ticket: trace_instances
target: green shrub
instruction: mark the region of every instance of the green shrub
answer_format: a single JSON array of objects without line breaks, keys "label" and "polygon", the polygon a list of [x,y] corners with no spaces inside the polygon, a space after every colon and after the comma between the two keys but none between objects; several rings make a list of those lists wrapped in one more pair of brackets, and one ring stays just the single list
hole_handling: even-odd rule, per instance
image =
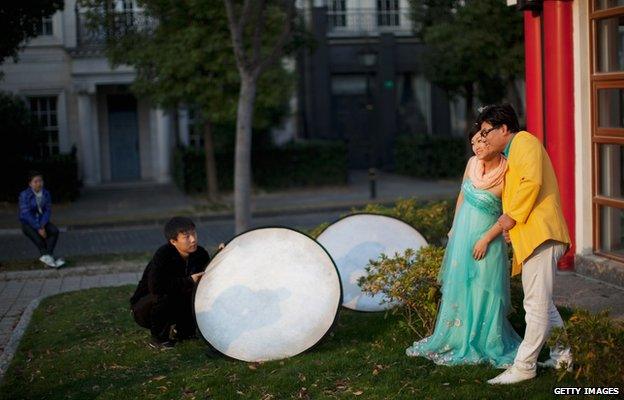
[{"label": "green shrub", "polygon": [[308,235],[314,238],[316,238],[331,224],[328,222],[324,222],[307,231]]},{"label": "green shrub", "polygon": [[[340,142],[308,141],[306,142],[293,142],[281,147],[261,147],[252,151],[252,161],[253,181],[256,186],[266,189],[323,185],[342,184],[346,183],[347,175],[346,146]],[[205,166],[205,155],[202,149],[179,148],[174,154],[173,173],[176,184],[187,193],[202,192],[206,190]],[[215,156],[220,190],[231,190],[233,186],[234,158],[233,152],[217,152]]]},{"label": "green shrub", "polygon": [[[608,312],[604,311],[597,314],[593,314],[585,310],[576,310],[565,324],[565,328],[554,328],[549,340],[549,346],[560,345],[571,348],[574,362],[574,379],[586,381],[593,386],[619,386],[624,380],[624,365],[621,360],[624,343],[624,324],[609,318]],[[564,368],[559,373],[560,380],[568,373]]]},{"label": "green shrub", "polygon": [[0,92],[0,137],[2,141],[0,148],[0,201],[17,202],[19,193],[28,186],[28,175],[30,170],[40,171],[44,176],[46,187],[50,190],[54,202],[72,200],[78,197],[80,185],[75,148],[68,154],[55,155],[41,158],[40,147],[41,142],[45,137],[37,120],[32,115],[22,99],[9,93]]},{"label": "green shrub", "polygon": [[42,160],[20,160],[12,162],[9,169],[2,174],[4,175],[2,188],[0,191],[0,201],[17,202],[19,193],[28,186],[28,177],[29,171],[34,170],[38,171],[42,173],[45,181],[45,186],[50,192],[54,203],[66,201],[74,201],[79,195],[82,184],[78,177],[78,167],[75,146],[71,153],[54,155]]},{"label": "green shrub", "polygon": [[434,329],[440,296],[440,288],[437,280],[444,254],[444,249],[436,246],[427,246],[422,248],[417,252],[409,248],[402,254],[396,254],[391,258],[383,253],[378,260],[371,260],[366,268],[367,275],[360,278],[358,282],[363,291],[374,295],[380,293],[385,294],[387,301],[396,302],[401,305],[393,309],[403,315],[405,326],[413,331],[420,338],[431,335]]},{"label": "green shrub", "polygon": [[[206,191],[207,185],[206,181],[205,158],[205,154],[203,150],[188,148],[179,148],[174,151],[173,162],[173,175],[174,181],[179,188],[187,193],[198,193]],[[225,153],[217,153],[215,156],[217,167],[217,177],[219,186],[219,190],[230,190],[233,186],[233,158],[231,154]]]},{"label": "green shrub", "polygon": [[437,178],[456,178],[462,175],[467,161],[466,152],[467,145],[465,140],[461,138],[449,137],[440,137],[424,135],[417,136],[402,136],[397,138],[395,149],[396,169],[397,173],[422,178],[436,179]]}]

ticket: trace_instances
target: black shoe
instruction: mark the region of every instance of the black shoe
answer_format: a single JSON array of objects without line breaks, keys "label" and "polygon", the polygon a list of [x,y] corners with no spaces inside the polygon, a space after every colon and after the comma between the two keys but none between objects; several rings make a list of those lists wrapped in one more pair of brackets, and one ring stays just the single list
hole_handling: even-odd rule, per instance
[{"label": "black shoe", "polygon": [[194,340],[199,338],[195,330],[188,331],[184,330],[177,332],[177,340],[180,341],[190,340]]},{"label": "black shoe", "polygon": [[152,338],[148,344],[151,348],[162,350],[166,350],[171,349],[175,346],[175,342],[168,340],[161,340],[154,338]]}]

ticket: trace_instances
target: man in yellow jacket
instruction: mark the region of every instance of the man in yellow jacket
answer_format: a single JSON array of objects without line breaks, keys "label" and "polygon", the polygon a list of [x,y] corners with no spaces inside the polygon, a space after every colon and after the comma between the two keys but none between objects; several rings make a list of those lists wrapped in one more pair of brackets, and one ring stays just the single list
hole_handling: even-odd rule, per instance
[{"label": "man in yellow jacket", "polygon": [[[528,132],[519,130],[516,112],[509,104],[484,107],[476,122],[481,128],[481,135],[486,138],[488,145],[504,154],[508,160],[508,164],[502,198],[503,214],[498,221],[508,242],[512,244],[514,256],[511,275],[522,273],[524,297],[523,305],[526,312],[526,328],[524,338],[518,349],[513,365],[499,376],[487,382],[491,384],[510,384],[534,378],[536,373],[537,358],[552,328],[564,325],[552,299],[554,278],[558,261],[568,248],[570,240],[566,224],[563,216],[557,180],[548,154],[539,140]],[[549,360],[541,365],[557,368],[571,368],[572,358],[569,349],[558,346],[551,349]]]}]

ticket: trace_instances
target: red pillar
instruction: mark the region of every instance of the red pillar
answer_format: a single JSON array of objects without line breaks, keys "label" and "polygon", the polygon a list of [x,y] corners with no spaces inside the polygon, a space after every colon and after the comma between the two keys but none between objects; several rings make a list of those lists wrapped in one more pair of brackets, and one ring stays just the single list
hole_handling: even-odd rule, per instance
[{"label": "red pillar", "polygon": [[538,11],[524,10],[525,61],[526,125],[528,131],[536,136],[543,142],[544,122],[543,84],[542,61],[542,38],[541,29],[542,19]]},{"label": "red pillar", "polygon": [[544,111],[545,125],[545,145],[550,157],[558,179],[564,216],[566,220],[572,241],[572,247],[559,262],[559,270],[574,270],[575,238],[575,185],[574,181],[575,159],[573,69],[572,0],[545,0],[543,4],[543,25],[544,91],[545,107]]}]

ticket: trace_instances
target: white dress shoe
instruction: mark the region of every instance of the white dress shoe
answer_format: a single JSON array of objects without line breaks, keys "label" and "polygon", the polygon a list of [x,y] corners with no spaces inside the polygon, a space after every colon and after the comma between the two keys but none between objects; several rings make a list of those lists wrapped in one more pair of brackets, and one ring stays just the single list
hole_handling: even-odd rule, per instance
[{"label": "white dress shoe", "polygon": [[51,256],[46,254],[40,257],[39,260],[47,266],[49,267],[56,268],[56,266],[54,258]]},{"label": "white dress shoe", "polygon": [[512,365],[512,366],[502,373],[496,377],[487,381],[487,383],[492,385],[499,384],[503,385],[506,384],[512,384],[520,382],[534,378],[536,375],[536,370],[522,370]]},{"label": "white dress shoe", "polygon": [[545,368],[553,368],[557,370],[563,369],[565,368],[567,372],[572,372],[573,368],[573,365],[572,360],[556,360],[552,358],[549,358],[549,359],[543,362],[537,362],[538,366]]}]

